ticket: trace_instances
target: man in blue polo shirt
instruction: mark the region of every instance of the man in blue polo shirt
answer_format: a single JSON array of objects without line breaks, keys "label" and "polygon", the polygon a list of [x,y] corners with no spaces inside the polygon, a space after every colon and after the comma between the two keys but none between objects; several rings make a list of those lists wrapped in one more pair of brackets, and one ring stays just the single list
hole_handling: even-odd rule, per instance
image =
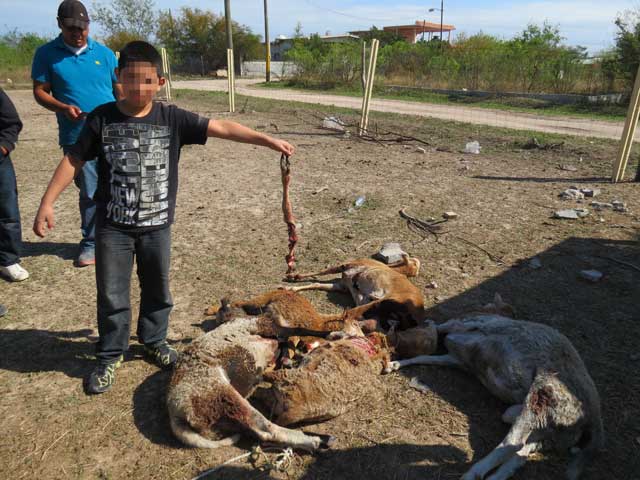
[{"label": "man in blue polo shirt", "polygon": [[[65,0],[59,5],[57,20],[62,33],[55,39],[39,48],[36,52],[32,67],[33,91],[36,101],[44,107],[56,113],[59,129],[59,142],[65,154],[70,146],[74,144],[83,126],[86,115],[98,106],[115,100],[114,95],[122,96],[115,74],[117,63],[114,52],[89,37],[89,17],[85,7],[79,0]],[[81,174],[74,180],[80,190],[79,207],[80,207],[82,239],[76,265],[80,267],[95,264],[95,212],[96,208],[93,198],[97,183],[96,160],[86,162]]]}]

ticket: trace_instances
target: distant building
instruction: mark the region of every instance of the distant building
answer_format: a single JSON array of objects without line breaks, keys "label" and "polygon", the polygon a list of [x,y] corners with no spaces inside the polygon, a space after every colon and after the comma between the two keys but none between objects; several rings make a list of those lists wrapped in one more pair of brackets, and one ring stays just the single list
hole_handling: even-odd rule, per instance
[{"label": "distant building", "polygon": [[[271,56],[273,61],[280,61],[284,60],[285,55],[293,46],[295,38],[282,35],[279,35],[271,44]],[[359,40],[359,37],[350,33],[345,34],[335,35],[326,34],[328,35],[319,35],[319,39],[323,42],[328,43],[344,43]],[[302,37],[307,39],[310,37]]]},{"label": "distant building", "polygon": [[[423,39],[427,41],[434,39],[432,38],[440,37],[441,27],[441,23],[436,23],[424,21],[416,21],[415,24],[410,25],[388,26],[383,27],[384,32],[385,31],[393,32],[403,37],[409,43],[414,44],[418,41]],[[442,35],[447,34],[447,41],[450,41],[451,37],[451,32],[455,30],[455,26],[453,25],[442,24]],[[363,31],[353,31],[348,33],[353,35],[360,36],[367,34],[369,30]]]}]

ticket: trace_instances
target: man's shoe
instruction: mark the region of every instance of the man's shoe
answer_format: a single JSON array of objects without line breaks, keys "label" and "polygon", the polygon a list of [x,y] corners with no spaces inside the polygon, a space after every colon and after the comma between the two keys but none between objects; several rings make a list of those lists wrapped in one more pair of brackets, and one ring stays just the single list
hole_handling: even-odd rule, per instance
[{"label": "man's shoe", "polygon": [[145,345],[145,354],[156,363],[159,367],[167,369],[172,368],[177,361],[179,356],[177,351],[165,341],[153,346]]},{"label": "man's shoe", "polygon": [[17,263],[7,266],[0,266],[0,272],[4,277],[13,282],[18,282],[26,280],[29,276],[28,270],[26,270]]},{"label": "man's shoe", "polygon": [[106,363],[99,363],[91,373],[87,380],[87,384],[86,388],[88,393],[97,394],[103,393],[109,390],[115,382],[115,371],[121,364],[123,360],[123,354],[114,362]]},{"label": "man's shoe", "polygon": [[76,266],[81,268],[86,266],[95,265],[95,250],[91,249],[92,250],[85,250],[80,253],[76,261]]},{"label": "man's shoe", "polygon": [[7,307],[1,304],[0,305],[0,317],[4,316],[8,311]]}]

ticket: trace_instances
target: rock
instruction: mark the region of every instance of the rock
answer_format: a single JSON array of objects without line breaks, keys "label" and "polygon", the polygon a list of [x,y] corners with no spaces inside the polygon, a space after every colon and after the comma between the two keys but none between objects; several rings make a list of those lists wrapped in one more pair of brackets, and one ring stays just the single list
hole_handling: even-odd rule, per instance
[{"label": "rock", "polygon": [[599,271],[595,270],[583,270],[579,272],[581,278],[588,281],[595,283],[599,282],[603,277],[603,273]]},{"label": "rock", "polygon": [[561,198],[567,200],[582,200],[585,198],[585,194],[579,190],[571,188],[562,192],[559,196]]},{"label": "rock", "polygon": [[345,238],[348,239],[354,239],[355,237],[355,235],[351,233],[349,233],[345,235]]},{"label": "rock", "polygon": [[480,151],[481,147],[479,143],[480,142],[474,141],[472,142],[468,142],[465,146],[464,153],[479,154],[480,154]]},{"label": "rock", "polygon": [[626,212],[627,210],[626,205],[623,201],[615,200],[611,202],[614,211],[619,212]]},{"label": "rock", "polygon": [[530,259],[528,263],[529,267],[533,269],[539,269],[542,267],[542,263],[539,257],[534,257]]},{"label": "rock", "polygon": [[590,204],[594,209],[600,211],[600,210],[609,209],[614,209],[613,204],[609,203],[605,203],[596,201],[592,201]]},{"label": "rock", "polygon": [[562,165],[558,168],[560,168],[560,170],[574,172],[578,170],[577,167],[570,165]]},{"label": "rock", "polygon": [[384,244],[380,250],[374,255],[375,258],[387,264],[395,263],[402,260],[402,256],[407,254],[402,249],[399,243],[392,242]]},{"label": "rock", "polygon": [[425,154],[426,154],[426,149],[425,149],[421,147],[417,147],[415,151],[418,153]]},{"label": "rock", "polygon": [[451,219],[451,220],[456,219],[458,218],[458,214],[452,211],[449,211],[442,214],[443,218],[448,220]]},{"label": "rock", "polygon": [[561,210],[554,212],[553,218],[564,219],[578,219],[586,216],[590,213],[587,209],[564,209],[566,210]]},{"label": "rock", "polygon": [[584,197],[591,198],[600,195],[601,191],[600,189],[581,188],[580,191],[584,196]]},{"label": "rock", "polygon": [[438,288],[438,284],[434,281],[430,281],[425,287],[427,289],[436,289]]},{"label": "rock", "polygon": [[326,129],[342,132],[345,132],[345,127],[341,120],[335,117],[325,117],[323,120],[322,127]]}]

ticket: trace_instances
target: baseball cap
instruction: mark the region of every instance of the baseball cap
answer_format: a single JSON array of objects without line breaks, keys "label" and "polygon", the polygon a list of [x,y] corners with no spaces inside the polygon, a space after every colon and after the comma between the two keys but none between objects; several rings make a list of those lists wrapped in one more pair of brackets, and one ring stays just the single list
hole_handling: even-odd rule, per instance
[{"label": "baseball cap", "polygon": [[69,27],[77,27],[85,29],[89,26],[89,18],[88,13],[84,5],[79,0],[64,0],[59,6],[57,16],[62,25]]}]

